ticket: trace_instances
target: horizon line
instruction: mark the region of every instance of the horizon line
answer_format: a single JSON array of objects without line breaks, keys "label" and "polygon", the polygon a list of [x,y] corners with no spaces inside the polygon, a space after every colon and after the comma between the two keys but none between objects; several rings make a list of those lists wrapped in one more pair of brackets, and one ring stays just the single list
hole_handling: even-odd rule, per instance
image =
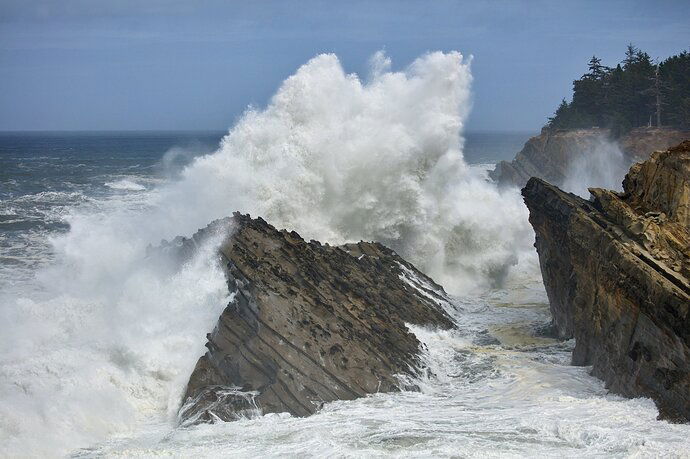
[{"label": "horizon line", "polygon": [[[43,133],[165,133],[183,132],[196,133],[219,133],[221,132],[228,133],[230,129],[0,129],[0,134]],[[471,133],[494,133],[498,132],[509,133],[524,133],[539,132],[541,128],[533,129],[470,129],[463,131],[461,135]]]}]

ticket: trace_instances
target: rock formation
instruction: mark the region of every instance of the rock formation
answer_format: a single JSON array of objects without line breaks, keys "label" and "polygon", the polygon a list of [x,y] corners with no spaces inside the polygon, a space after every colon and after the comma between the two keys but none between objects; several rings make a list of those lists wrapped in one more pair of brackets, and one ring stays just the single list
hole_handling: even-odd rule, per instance
[{"label": "rock formation", "polygon": [[[578,158],[589,155],[604,142],[610,142],[610,130],[598,128],[563,130],[551,130],[544,128],[540,135],[533,137],[526,142],[523,148],[511,162],[501,161],[489,175],[495,181],[501,185],[511,185],[524,186],[530,177],[538,177],[558,186],[563,184],[568,173],[570,165]],[[634,162],[647,159],[650,152],[657,150],[664,150],[682,141],[690,138],[690,133],[666,128],[635,128],[617,141],[627,163],[626,168]]]},{"label": "rock formation", "polygon": [[233,298],[221,315],[214,330],[207,335],[207,352],[199,360],[190,378],[180,413],[181,422],[201,422],[215,419],[232,420],[259,409],[262,413],[285,412],[298,416],[313,414],[324,402],[342,399],[352,399],[373,393],[399,390],[402,376],[410,376],[419,371],[421,344],[407,328],[406,323],[447,329],[454,325],[442,307],[447,300],[442,288],[382,244],[363,242],[336,247],[314,241],[306,242],[295,232],[278,231],[263,220],[235,214],[233,218],[216,221],[190,239],[177,241],[182,254],[192,252],[195,246],[211,234],[222,232],[226,237],[219,250]]},{"label": "rock formation", "polygon": [[530,222],[534,228],[541,269],[550,304],[555,330],[561,338],[576,338],[573,360],[574,365],[591,365],[593,374],[605,381],[611,391],[630,397],[649,396],[657,402],[662,418],[690,421],[690,142],[686,142],[665,152],[655,152],[648,161],[634,165],[623,182],[624,193],[617,193],[601,189],[590,189],[592,199],[588,201],[564,192],[540,179],[531,178],[522,192],[530,212]]}]

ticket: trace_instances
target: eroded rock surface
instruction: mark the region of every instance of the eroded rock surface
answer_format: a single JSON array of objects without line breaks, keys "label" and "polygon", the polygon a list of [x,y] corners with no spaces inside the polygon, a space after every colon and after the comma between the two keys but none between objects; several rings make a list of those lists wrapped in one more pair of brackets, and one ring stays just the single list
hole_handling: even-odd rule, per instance
[{"label": "eroded rock surface", "polygon": [[666,149],[682,141],[690,138],[690,133],[666,128],[635,128],[617,141],[610,140],[610,130],[599,128],[555,130],[543,129],[540,135],[530,138],[512,161],[501,161],[489,175],[493,180],[501,185],[516,185],[523,188],[530,177],[537,177],[558,186],[563,185],[574,161],[591,156],[606,143],[616,143],[622,152],[625,169],[635,162],[647,159],[652,151]]},{"label": "eroded rock surface", "polygon": [[206,354],[200,358],[190,378],[180,415],[183,422],[200,422],[216,419],[231,420],[259,410],[263,413],[286,412],[299,416],[311,415],[326,401],[352,399],[380,391],[396,391],[400,386],[398,375],[414,375],[419,369],[421,344],[407,328],[406,323],[447,329],[454,325],[442,306],[447,300],[442,288],[382,244],[362,242],[339,247],[304,241],[297,233],[277,230],[263,220],[235,214],[233,218],[217,221],[182,244],[181,252],[189,251],[209,235],[220,231],[227,234],[220,251],[230,290],[235,295],[208,337]]},{"label": "eroded rock surface", "polygon": [[577,365],[593,365],[592,373],[603,380],[612,391],[629,397],[648,396],[656,401],[663,418],[690,421],[690,239],[689,214],[690,192],[690,141],[666,151],[653,153],[648,161],[633,166],[624,181],[624,193],[618,193],[601,189],[590,189],[593,198],[589,201],[563,191],[538,178],[531,178],[522,191],[536,235],[536,246],[556,332],[563,338],[576,338],[572,362]]}]

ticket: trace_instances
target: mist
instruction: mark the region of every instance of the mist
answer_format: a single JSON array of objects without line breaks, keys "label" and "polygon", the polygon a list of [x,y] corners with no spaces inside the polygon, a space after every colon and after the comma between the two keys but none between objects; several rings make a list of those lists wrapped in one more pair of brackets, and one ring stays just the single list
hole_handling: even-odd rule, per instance
[{"label": "mist", "polygon": [[468,166],[462,158],[463,128],[471,107],[471,61],[457,52],[424,54],[401,71],[391,71],[391,61],[381,52],[373,56],[366,80],[345,71],[335,54],[316,55],[283,82],[265,108],[249,108],[213,153],[198,156],[199,150],[181,151],[173,148],[159,165],[168,181],[159,186],[145,186],[126,179],[105,183],[116,194],[73,211],[65,217],[70,231],[51,237],[56,262],[37,273],[32,291],[4,292],[1,296],[0,318],[7,326],[0,335],[2,374],[0,381],[0,418],[3,424],[3,451],[12,456],[32,444],[31,454],[63,453],[114,434],[133,431],[142,420],[174,423],[188,374],[203,351],[204,338],[230,297],[215,251],[221,239],[206,243],[193,259],[181,266],[146,258],[147,247],[179,235],[190,236],[198,229],[237,210],[264,218],[277,227],[297,230],[303,236],[335,244],[348,241],[375,240],[390,245],[455,293],[485,290],[502,284],[521,260],[533,263],[532,234],[518,190],[500,191],[485,179],[485,170]]},{"label": "mist", "polygon": [[592,148],[575,155],[568,167],[562,188],[588,200],[589,194],[588,188],[603,188],[622,192],[622,181],[630,166],[630,161],[626,159],[617,142],[601,136],[594,144]]}]

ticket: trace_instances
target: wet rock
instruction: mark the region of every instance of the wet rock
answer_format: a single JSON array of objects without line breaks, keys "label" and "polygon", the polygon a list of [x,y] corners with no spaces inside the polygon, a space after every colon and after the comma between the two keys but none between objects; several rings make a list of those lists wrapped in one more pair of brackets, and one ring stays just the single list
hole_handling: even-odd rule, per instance
[{"label": "wet rock", "polygon": [[315,241],[305,242],[297,232],[279,231],[260,218],[236,214],[231,218],[215,222],[184,243],[196,244],[213,234],[226,234],[219,251],[233,298],[220,317],[214,330],[208,335],[207,352],[199,360],[189,380],[180,414],[181,422],[199,422],[237,419],[254,408],[263,413],[287,412],[297,416],[311,415],[327,401],[352,399],[373,393],[399,390],[399,375],[415,375],[420,366],[420,342],[406,327],[406,323],[448,329],[454,325],[442,306],[448,300],[443,289],[392,251],[381,244],[363,242],[337,247]]},{"label": "wet rock", "polygon": [[539,178],[531,178],[522,191],[536,235],[536,247],[553,318],[553,324],[560,338],[576,338],[572,362],[577,365],[591,365],[593,374],[602,379],[612,391],[629,397],[648,396],[656,401],[662,417],[672,420],[690,420],[690,240],[690,142],[685,142],[667,151],[653,153],[649,160],[634,165],[624,180],[624,193],[618,193],[601,189],[589,189],[593,199],[588,201],[563,191]]}]

